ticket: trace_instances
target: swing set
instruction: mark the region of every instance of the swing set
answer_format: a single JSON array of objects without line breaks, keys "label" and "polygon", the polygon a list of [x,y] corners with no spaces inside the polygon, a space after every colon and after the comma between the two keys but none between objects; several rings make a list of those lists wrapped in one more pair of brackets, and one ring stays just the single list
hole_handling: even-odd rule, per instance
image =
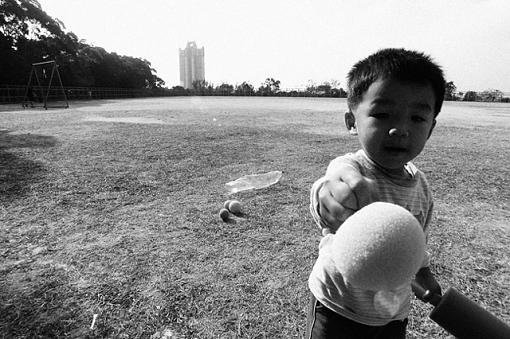
[{"label": "swing set", "polygon": [[22,103],[23,108],[41,106],[46,109],[51,108],[68,108],[69,106],[68,100],[62,83],[57,63],[53,60],[52,61],[48,61],[33,63]]}]

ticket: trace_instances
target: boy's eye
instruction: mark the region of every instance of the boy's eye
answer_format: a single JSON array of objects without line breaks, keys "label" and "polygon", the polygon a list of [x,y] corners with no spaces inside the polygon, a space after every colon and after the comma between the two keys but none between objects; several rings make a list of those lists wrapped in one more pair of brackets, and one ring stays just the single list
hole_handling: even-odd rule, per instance
[{"label": "boy's eye", "polygon": [[388,117],[390,115],[387,113],[375,113],[371,114],[371,116],[377,119],[383,119]]},{"label": "boy's eye", "polygon": [[421,116],[413,116],[412,119],[413,121],[418,122],[426,122],[427,120],[427,119]]}]

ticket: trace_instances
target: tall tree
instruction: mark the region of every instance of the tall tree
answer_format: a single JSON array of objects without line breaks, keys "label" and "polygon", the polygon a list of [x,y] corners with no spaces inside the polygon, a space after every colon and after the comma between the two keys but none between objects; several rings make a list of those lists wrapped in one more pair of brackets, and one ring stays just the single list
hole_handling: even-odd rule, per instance
[{"label": "tall tree", "polygon": [[244,82],[239,85],[236,85],[234,93],[237,95],[242,96],[251,96],[255,94],[255,90],[253,86],[250,84],[246,82]]},{"label": "tall tree", "polygon": [[276,80],[273,78],[266,78],[265,82],[261,84],[261,85],[258,90],[259,94],[263,96],[269,96],[277,94],[280,90],[280,80]]},{"label": "tall tree", "polygon": [[210,84],[205,80],[196,80],[192,82],[193,90],[194,94],[199,95],[212,95],[213,89],[211,84]]},{"label": "tall tree", "polygon": [[88,86],[133,88],[160,87],[164,85],[164,81],[157,77],[149,61],[143,59],[109,53],[99,47],[92,47],[79,40],[77,36],[71,32],[66,33],[64,24],[45,13],[37,0],[0,0],[0,83],[7,84],[26,84],[32,63],[44,60],[56,60],[60,68],[63,84],[69,86]]},{"label": "tall tree", "polygon": [[453,81],[450,81],[445,84],[445,95],[444,99],[448,101],[456,100],[457,99],[456,95],[456,91],[457,89]]},{"label": "tall tree", "polygon": [[331,94],[331,84],[330,86],[329,82],[325,82],[317,87],[317,91],[319,96],[324,96],[329,97]]},{"label": "tall tree", "polygon": [[232,95],[234,91],[234,86],[230,84],[224,83],[217,87],[216,87],[215,91],[216,95],[226,96],[228,95]]}]

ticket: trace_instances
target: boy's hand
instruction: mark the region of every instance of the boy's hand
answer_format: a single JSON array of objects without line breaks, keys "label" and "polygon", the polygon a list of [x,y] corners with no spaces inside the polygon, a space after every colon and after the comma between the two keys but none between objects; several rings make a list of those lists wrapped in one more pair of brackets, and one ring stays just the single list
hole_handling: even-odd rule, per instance
[{"label": "boy's hand", "polygon": [[421,288],[418,290],[413,287],[413,290],[417,298],[425,302],[429,302],[435,296],[441,296],[442,294],[441,287],[428,267],[422,267],[416,275],[414,282]]},{"label": "boy's hand", "polygon": [[375,181],[365,177],[355,168],[346,164],[336,164],[332,163],[328,169],[324,183],[318,193],[319,207],[319,214],[331,227],[334,232],[341,224],[357,210],[377,200]]},{"label": "boy's hand", "polygon": [[336,231],[341,224],[358,209],[357,206],[358,204],[355,195],[347,184],[341,181],[335,180],[325,180],[318,194],[319,206],[319,215],[332,227],[332,231]]}]

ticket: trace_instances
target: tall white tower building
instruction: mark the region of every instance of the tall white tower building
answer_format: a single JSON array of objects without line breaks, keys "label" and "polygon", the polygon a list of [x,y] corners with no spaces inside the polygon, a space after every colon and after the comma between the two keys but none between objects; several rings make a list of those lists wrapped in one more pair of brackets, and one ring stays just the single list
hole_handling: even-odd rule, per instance
[{"label": "tall white tower building", "polygon": [[205,80],[204,53],[204,47],[200,48],[197,48],[196,44],[193,40],[192,42],[188,42],[185,50],[179,49],[180,80],[181,86],[187,89],[193,89],[193,82],[197,80]]}]

